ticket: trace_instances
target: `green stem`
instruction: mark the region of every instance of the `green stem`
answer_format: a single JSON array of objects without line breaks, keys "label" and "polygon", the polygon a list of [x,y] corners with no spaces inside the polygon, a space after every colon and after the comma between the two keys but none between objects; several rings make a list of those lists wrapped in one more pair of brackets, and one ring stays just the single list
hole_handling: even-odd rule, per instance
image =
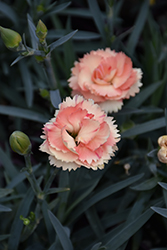
[{"label": "green stem", "polygon": [[26,169],[29,175],[27,175],[27,177],[32,187],[32,188],[37,196],[38,197],[41,193],[42,191],[38,184],[33,172],[31,162],[31,153],[29,154],[27,154],[24,156],[26,165]]}]

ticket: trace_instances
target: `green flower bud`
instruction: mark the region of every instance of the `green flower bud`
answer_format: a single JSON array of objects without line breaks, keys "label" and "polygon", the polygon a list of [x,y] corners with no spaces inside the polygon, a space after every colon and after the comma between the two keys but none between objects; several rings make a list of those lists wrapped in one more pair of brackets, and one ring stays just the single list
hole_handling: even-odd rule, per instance
[{"label": "green flower bud", "polygon": [[29,220],[31,221],[35,221],[35,213],[31,211],[29,216],[28,217]]},{"label": "green flower bud", "polygon": [[21,155],[25,155],[30,153],[31,151],[31,143],[27,135],[20,131],[14,131],[10,136],[9,140],[10,144],[11,147],[13,151]]},{"label": "green flower bud", "polygon": [[40,41],[40,42],[44,41],[44,40],[47,35],[47,28],[44,23],[40,20],[39,19],[36,29],[36,34]]},{"label": "green flower bud", "polygon": [[20,217],[20,219],[23,220],[23,224],[25,225],[29,225],[30,224],[30,220],[28,218],[24,218],[21,214]]},{"label": "green flower bud", "polygon": [[41,97],[48,99],[50,97],[49,92],[48,90],[44,89],[39,89]]},{"label": "green flower bud", "polygon": [[4,28],[1,26],[0,25],[1,37],[5,45],[8,49],[15,50],[21,50],[23,46],[22,42],[22,38],[21,38],[20,34],[12,30],[7,28]]}]

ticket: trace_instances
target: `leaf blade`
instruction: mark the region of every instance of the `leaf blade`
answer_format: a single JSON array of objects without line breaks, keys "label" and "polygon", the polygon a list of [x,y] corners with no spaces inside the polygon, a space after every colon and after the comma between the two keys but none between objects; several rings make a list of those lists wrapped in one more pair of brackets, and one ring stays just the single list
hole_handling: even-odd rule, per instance
[{"label": "leaf blade", "polygon": [[49,217],[52,224],[59,238],[64,250],[73,250],[73,247],[71,242],[67,235],[67,234],[62,225],[60,222],[50,210],[48,210]]}]

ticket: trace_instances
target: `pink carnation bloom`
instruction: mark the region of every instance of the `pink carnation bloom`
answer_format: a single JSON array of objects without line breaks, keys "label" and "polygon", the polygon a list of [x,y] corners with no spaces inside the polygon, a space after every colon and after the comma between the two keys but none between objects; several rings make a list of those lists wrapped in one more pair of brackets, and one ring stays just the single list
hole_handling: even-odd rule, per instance
[{"label": "pink carnation bloom", "polygon": [[122,52],[116,53],[115,51],[111,51],[108,47],[104,50],[100,49],[96,51],[91,51],[90,54],[85,54],[84,57],[79,60],[79,62],[75,62],[74,66],[72,69],[72,74],[68,81],[69,81],[69,85],[72,89],[72,96],[78,94],[82,95],[87,99],[91,98],[92,99],[101,106],[101,108],[107,112],[117,112],[122,107],[123,103],[123,99],[129,99],[130,96],[135,96],[136,93],[138,93],[142,84],[140,81],[142,76],[141,69],[133,68],[131,59]]},{"label": "pink carnation bloom", "polygon": [[75,95],[72,100],[69,96],[59,105],[59,109],[55,113],[55,117],[45,124],[43,129],[45,134],[40,137],[45,140],[40,147],[40,150],[49,154],[50,164],[58,167],[62,167],[63,170],[75,170],[83,165],[87,168],[92,168],[93,170],[102,169],[111,157],[117,149],[116,143],[119,141],[119,136],[117,127],[114,123],[113,118],[107,116],[105,112],[101,110],[100,105],[94,104],[94,100],[86,100],[81,96]]}]

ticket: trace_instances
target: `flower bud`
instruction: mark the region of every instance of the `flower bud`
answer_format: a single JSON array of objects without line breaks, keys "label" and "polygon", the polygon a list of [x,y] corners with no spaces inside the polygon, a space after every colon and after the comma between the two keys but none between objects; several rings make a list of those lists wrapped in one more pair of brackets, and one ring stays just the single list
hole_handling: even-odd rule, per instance
[{"label": "flower bud", "polygon": [[167,147],[162,146],[159,150],[157,154],[159,161],[163,163],[167,163]]},{"label": "flower bud", "polygon": [[0,25],[1,37],[5,45],[8,49],[15,50],[17,51],[22,49],[22,39],[19,33],[16,32],[12,30],[7,28],[4,28],[1,26]]},{"label": "flower bud", "polygon": [[27,135],[20,131],[14,131],[10,136],[9,140],[10,144],[11,147],[13,151],[21,155],[25,155],[30,153],[31,151],[31,143]]},{"label": "flower bud", "polygon": [[44,41],[45,38],[47,34],[47,28],[44,23],[40,20],[39,19],[36,29],[36,34],[40,41],[40,42]]},{"label": "flower bud", "polygon": [[167,135],[164,135],[158,138],[158,143],[161,148],[162,146],[165,147],[167,147]]}]

